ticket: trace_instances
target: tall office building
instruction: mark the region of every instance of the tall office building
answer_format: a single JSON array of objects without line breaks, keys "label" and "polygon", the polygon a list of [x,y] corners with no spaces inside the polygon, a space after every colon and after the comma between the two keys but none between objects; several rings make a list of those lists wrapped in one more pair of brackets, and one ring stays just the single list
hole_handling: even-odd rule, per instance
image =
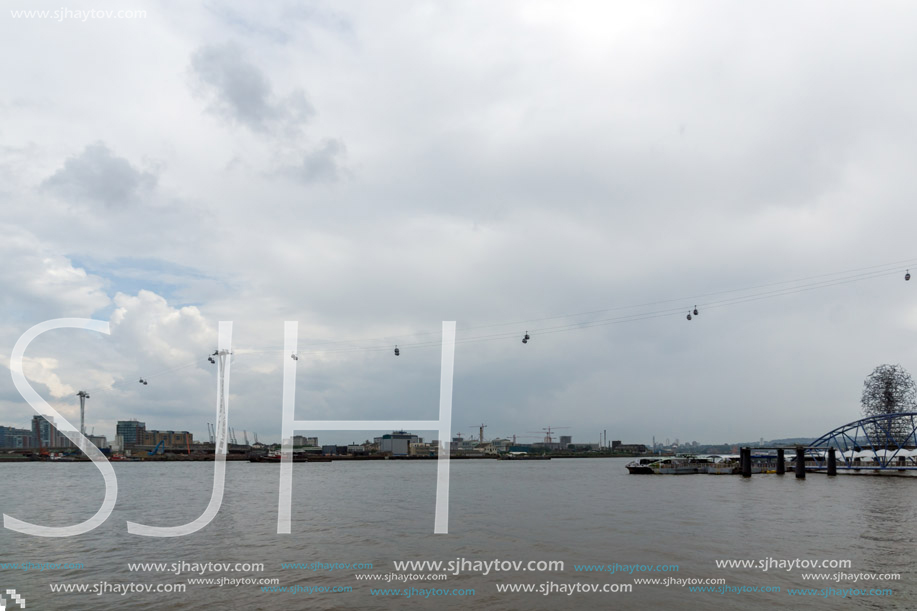
[{"label": "tall office building", "polygon": [[144,422],[140,422],[136,420],[130,420],[126,421],[118,421],[116,427],[116,436],[121,438],[124,448],[128,448],[135,445],[142,445],[144,441],[144,437],[146,432],[146,426]]}]

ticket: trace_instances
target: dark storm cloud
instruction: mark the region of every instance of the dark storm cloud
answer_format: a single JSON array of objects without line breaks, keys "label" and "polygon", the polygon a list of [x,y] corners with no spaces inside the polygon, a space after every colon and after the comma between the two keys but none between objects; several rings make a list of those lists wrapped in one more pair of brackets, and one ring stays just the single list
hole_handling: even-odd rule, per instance
[{"label": "dark storm cloud", "polygon": [[281,100],[275,97],[269,80],[262,70],[247,60],[242,49],[233,42],[222,45],[210,45],[199,48],[192,56],[191,65],[195,75],[199,82],[212,98],[210,111],[235,123],[241,124],[256,132],[297,131],[315,114],[315,110],[302,91],[297,89]]},{"label": "dark storm cloud", "polygon": [[101,203],[107,206],[127,206],[142,200],[156,185],[157,177],[151,173],[135,169],[126,158],[116,156],[104,143],[99,142],[86,147],[82,153],[67,160],[64,166],[42,183],[43,188],[64,199],[72,199],[93,203]]}]

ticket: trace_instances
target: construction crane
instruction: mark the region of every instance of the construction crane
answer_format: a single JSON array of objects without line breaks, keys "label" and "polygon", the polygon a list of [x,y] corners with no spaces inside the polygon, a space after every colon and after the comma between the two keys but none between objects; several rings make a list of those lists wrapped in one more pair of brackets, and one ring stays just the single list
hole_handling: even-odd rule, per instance
[{"label": "construction crane", "polygon": [[[545,443],[552,443],[551,435],[553,434],[552,427],[548,427],[543,429],[545,432]],[[559,429],[567,429],[571,427],[553,427]]]},{"label": "construction crane", "polygon": [[554,442],[552,436],[555,431],[554,429],[566,429],[570,427],[552,427],[548,426],[550,427],[542,428],[542,431],[531,431],[528,433],[543,434],[544,436],[543,442],[549,444]]},{"label": "construction crane", "polygon": [[230,443],[234,445],[237,445],[237,441],[234,429],[233,427],[229,427],[230,437]]},{"label": "construction crane", "polygon": [[488,425],[482,423],[479,425],[470,425],[473,426],[478,426],[479,430],[479,443],[482,444],[484,443],[484,430],[487,426]]},{"label": "construction crane", "polygon": [[250,445],[249,442],[247,435],[247,431],[243,430],[243,437],[245,446],[249,446]]}]

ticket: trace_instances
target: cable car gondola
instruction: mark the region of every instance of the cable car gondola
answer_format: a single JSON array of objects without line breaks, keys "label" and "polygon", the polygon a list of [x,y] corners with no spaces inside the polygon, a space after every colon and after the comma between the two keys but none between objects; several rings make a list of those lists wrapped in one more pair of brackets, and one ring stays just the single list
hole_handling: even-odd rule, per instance
[{"label": "cable car gondola", "polygon": [[688,321],[691,321],[692,319],[692,315],[690,311],[689,312],[686,317]]},{"label": "cable car gondola", "polygon": [[146,385],[148,385],[148,383],[145,379],[141,378],[140,378],[138,382],[141,384]]},{"label": "cable car gondola", "polygon": [[296,353],[291,353],[291,357],[294,361],[298,361],[298,357]]},{"label": "cable car gondola", "polygon": [[693,315],[696,316],[698,315],[698,310],[696,304],[693,311]]},{"label": "cable car gondola", "polygon": [[397,345],[395,345],[394,351],[394,355],[397,356],[401,355],[400,354],[400,351]]},{"label": "cable car gondola", "polygon": [[530,337],[530,336],[527,331],[526,331],[524,336],[522,340],[522,343],[526,344],[529,341]]}]

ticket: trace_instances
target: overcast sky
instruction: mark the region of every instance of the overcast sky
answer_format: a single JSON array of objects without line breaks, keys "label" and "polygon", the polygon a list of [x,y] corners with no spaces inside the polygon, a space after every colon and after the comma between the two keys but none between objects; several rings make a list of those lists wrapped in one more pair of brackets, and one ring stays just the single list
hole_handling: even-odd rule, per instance
[{"label": "overcast sky", "polygon": [[[0,15],[0,255],[0,364],[7,368],[14,343],[30,326],[55,317],[83,317],[111,321],[112,335],[60,330],[37,339],[27,352],[26,373],[39,393],[78,426],[78,389],[90,390],[86,426],[111,437],[118,419],[136,418],[157,429],[188,429],[201,438],[214,418],[216,370],[205,358],[216,346],[218,320],[235,323],[229,424],[265,440],[280,440],[284,320],[300,323],[298,419],[431,419],[438,414],[440,321],[457,320],[453,430],[524,439],[549,426],[582,442],[607,438],[644,443],[678,438],[710,443],[819,434],[859,417],[863,379],[880,363],[899,363],[917,374],[917,280],[903,281],[909,264],[917,274],[917,182],[913,178],[917,147],[917,6],[909,2],[347,2],[71,2],[65,9],[145,10],[143,18],[16,18],[9,9],[62,9],[61,2],[11,0]],[[0,377],[0,424],[25,427],[33,414],[6,374]],[[325,442],[363,441],[377,432],[319,433]],[[792,287],[814,288],[777,297],[767,292]],[[837,272],[869,268],[861,281]]]}]

